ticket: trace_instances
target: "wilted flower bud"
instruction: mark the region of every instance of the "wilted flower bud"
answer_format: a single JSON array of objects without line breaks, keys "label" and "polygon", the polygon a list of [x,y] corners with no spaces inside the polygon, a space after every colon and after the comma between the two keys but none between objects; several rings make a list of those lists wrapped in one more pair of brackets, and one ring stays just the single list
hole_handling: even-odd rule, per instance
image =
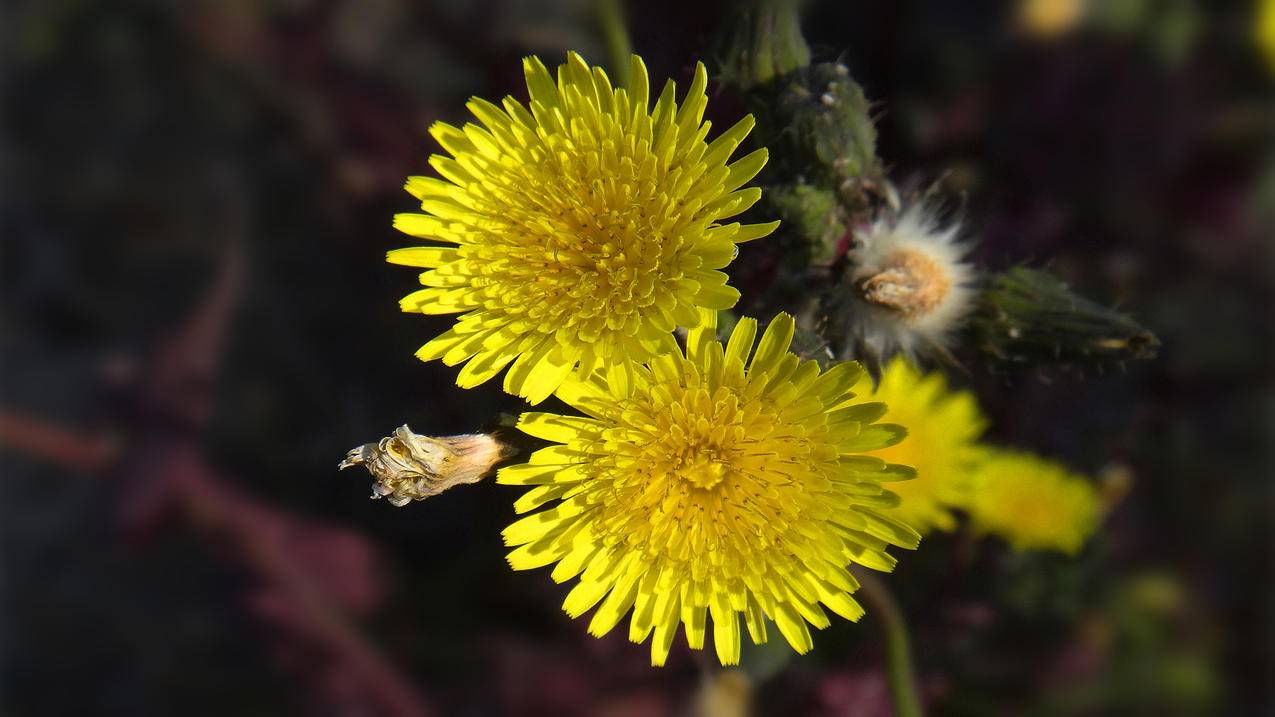
[{"label": "wilted flower bud", "polygon": [[339,466],[339,470],[362,464],[375,479],[372,498],[386,497],[392,505],[402,506],[413,500],[429,498],[457,485],[475,483],[483,479],[497,463],[516,454],[517,450],[489,434],[469,434],[437,438],[414,434],[406,424],[376,443],[365,444],[351,450]]}]

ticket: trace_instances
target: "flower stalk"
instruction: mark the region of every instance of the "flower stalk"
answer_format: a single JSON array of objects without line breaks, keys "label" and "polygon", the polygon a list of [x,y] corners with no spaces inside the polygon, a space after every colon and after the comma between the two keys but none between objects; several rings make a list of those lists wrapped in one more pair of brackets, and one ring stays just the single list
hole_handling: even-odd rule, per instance
[{"label": "flower stalk", "polygon": [[910,650],[910,640],[905,619],[901,610],[884,584],[876,575],[866,571],[855,570],[854,574],[860,583],[860,594],[867,603],[875,619],[879,621],[884,635],[887,658],[887,678],[896,717],[923,717],[924,713]]},{"label": "flower stalk", "polygon": [[630,79],[630,58],[632,54],[632,46],[620,0],[597,0],[596,7],[598,25],[607,51],[611,73],[618,87],[627,87]]},{"label": "flower stalk", "polygon": [[811,52],[801,33],[799,14],[801,0],[752,0],[739,3],[728,30],[723,37],[723,70],[727,81],[743,89],[766,85],[810,64]]}]

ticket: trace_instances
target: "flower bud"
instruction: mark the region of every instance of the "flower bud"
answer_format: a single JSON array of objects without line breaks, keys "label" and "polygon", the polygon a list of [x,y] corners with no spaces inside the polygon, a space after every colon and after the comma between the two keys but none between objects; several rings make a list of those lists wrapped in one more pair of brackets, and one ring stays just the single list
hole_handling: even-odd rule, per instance
[{"label": "flower bud", "polygon": [[970,318],[970,339],[986,360],[1001,367],[1058,364],[1097,364],[1154,358],[1160,343],[1155,335],[1128,316],[1077,295],[1064,283],[1045,271],[1017,267],[993,277],[979,298],[977,311]]},{"label": "flower bud", "polygon": [[845,213],[839,205],[837,194],[832,190],[802,182],[767,187],[763,198],[772,213],[781,223],[775,240],[792,237],[800,255],[792,263],[803,267],[811,263],[828,264],[834,256],[840,239],[844,236],[847,226]]},{"label": "flower bud", "polygon": [[847,67],[839,63],[817,63],[791,73],[764,87],[749,92],[748,106],[757,116],[758,139],[770,148],[774,162],[771,176],[800,177],[813,184],[834,189],[843,203],[852,211],[863,209],[885,180],[876,151],[876,133],[869,103],[861,87],[851,78]]}]

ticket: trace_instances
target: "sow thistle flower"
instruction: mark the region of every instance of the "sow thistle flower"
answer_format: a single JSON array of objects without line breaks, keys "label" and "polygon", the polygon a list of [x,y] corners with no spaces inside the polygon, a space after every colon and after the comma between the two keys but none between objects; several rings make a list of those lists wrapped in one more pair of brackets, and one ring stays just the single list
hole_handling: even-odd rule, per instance
[{"label": "sow thistle flower", "polygon": [[1059,463],[1025,452],[1003,449],[989,449],[976,474],[967,507],[974,529],[1002,537],[1018,550],[1048,549],[1075,555],[1097,528],[1101,512],[1102,500],[1098,490],[1089,480],[1070,471]]},{"label": "sow thistle flower", "polygon": [[410,177],[405,188],[421,201],[422,213],[397,214],[394,225],[406,234],[446,244],[405,248],[389,252],[389,262],[428,269],[419,278],[424,287],[401,300],[402,310],[427,314],[461,314],[449,330],[424,345],[416,356],[454,366],[463,362],[456,384],[467,389],[488,381],[508,365],[503,388],[535,404],[549,396],[572,371],[584,379],[596,368],[626,361],[644,362],[664,349],[665,339],[677,326],[698,326],[700,309],[730,309],[740,297],[721,270],[737,255],[736,244],[768,235],[777,225],[727,222],[760,199],[760,188],[743,188],[764,166],[768,153],[762,148],[729,165],[727,161],[755,124],[749,115],[708,143],[711,123],[705,121],[707,74],[701,62],[680,107],[675,100],[675,84],[670,80],[650,109],[647,69],[639,57],[631,57],[631,87],[614,89],[604,71],[571,52],[555,79],[536,57],[523,60],[530,103],[506,97],[499,106],[475,97],[466,105],[481,124],[435,124],[429,131],[451,156],[433,155],[429,162],[441,177]]},{"label": "sow thistle flower", "polygon": [[[966,391],[952,392],[941,372],[923,374],[908,360],[898,356],[885,367],[872,397],[888,405],[885,419],[908,427],[908,437],[898,444],[872,453],[882,459],[912,466],[917,470],[917,479],[891,486],[901,499],[900,505],[888,513],[925,535],[933,530],[950,531],[957,526],[951,509],[961,507],[969,498],[971,473],[985,452],[977,443],[986,428],[986,421],[973,394]],[[866,392],[872,391],[870,381],[865,377],[856,388]]]},{"label": "sow thistle flower", "polygon": [[884,512],[898,501],[881,483],[911,478],[914,470],[865,454],[900,441],[904,428],[877,422],[886,411],[884,404],[860,401],[851,390],[864,372],[856,362],[841,363],[822,373],[815,361],[802,360],[789,351],[795,323],[786,313],[774,318],[753,352],[757,321],[741,318],[725,345],[716,340],[713,316],[708,313],[688,335],[684,353],[669,336],[667,349],[644,366],[626,362],[612,364],[583,381],[564,381],[556,395],[585,415],[571,416],[535,412],[523,414],[518,426],[527,434],[560,444],[533,452],[528,463],[500,469],[498,483],[535,486],[515,503],[517,513],[532,513],[511,524],[503,533],[515,570],[555,565],[551,578],[560,583],[579,577],[562,606],[574,618],[599,605],[588,628],[596,637],[608,633],[631,611],[629,639],[640,644],[650,636],[652,665],[663,665],[681,623],[690,648],[702,649],[710,615],[716,652],[723,665],[739,662],[741,617],[754,643],[767,640],[767,618],[799,654],[813,648],[808,624],[821,629],[831,624],[823,608],[853,621],[864,613],[852,596],[859,584],[846,568],[852,563],[889,572],[895,563],[886,546],[916,547],[919,534]]}]

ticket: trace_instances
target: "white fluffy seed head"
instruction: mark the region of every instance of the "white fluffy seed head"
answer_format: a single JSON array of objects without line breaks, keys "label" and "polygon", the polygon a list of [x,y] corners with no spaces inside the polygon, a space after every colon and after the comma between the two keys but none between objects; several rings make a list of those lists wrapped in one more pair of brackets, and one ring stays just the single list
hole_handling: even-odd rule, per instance
[{"label": "white fluffy seed head", "polygon": [[899,352],[914,359],[927,354],[945,355],[956,332],[972,308],[976,293],[972,285],[976,277],[974,266],[963,261],[970,247],[960,239],[961,227],[958,220],[944,221],[932,206],[919,201],[897,210],[887,210],[866,229],[857,233],[855,246],[848,251],[850,289],[853,295],[848,336],[860,357],[880,362]]}]

